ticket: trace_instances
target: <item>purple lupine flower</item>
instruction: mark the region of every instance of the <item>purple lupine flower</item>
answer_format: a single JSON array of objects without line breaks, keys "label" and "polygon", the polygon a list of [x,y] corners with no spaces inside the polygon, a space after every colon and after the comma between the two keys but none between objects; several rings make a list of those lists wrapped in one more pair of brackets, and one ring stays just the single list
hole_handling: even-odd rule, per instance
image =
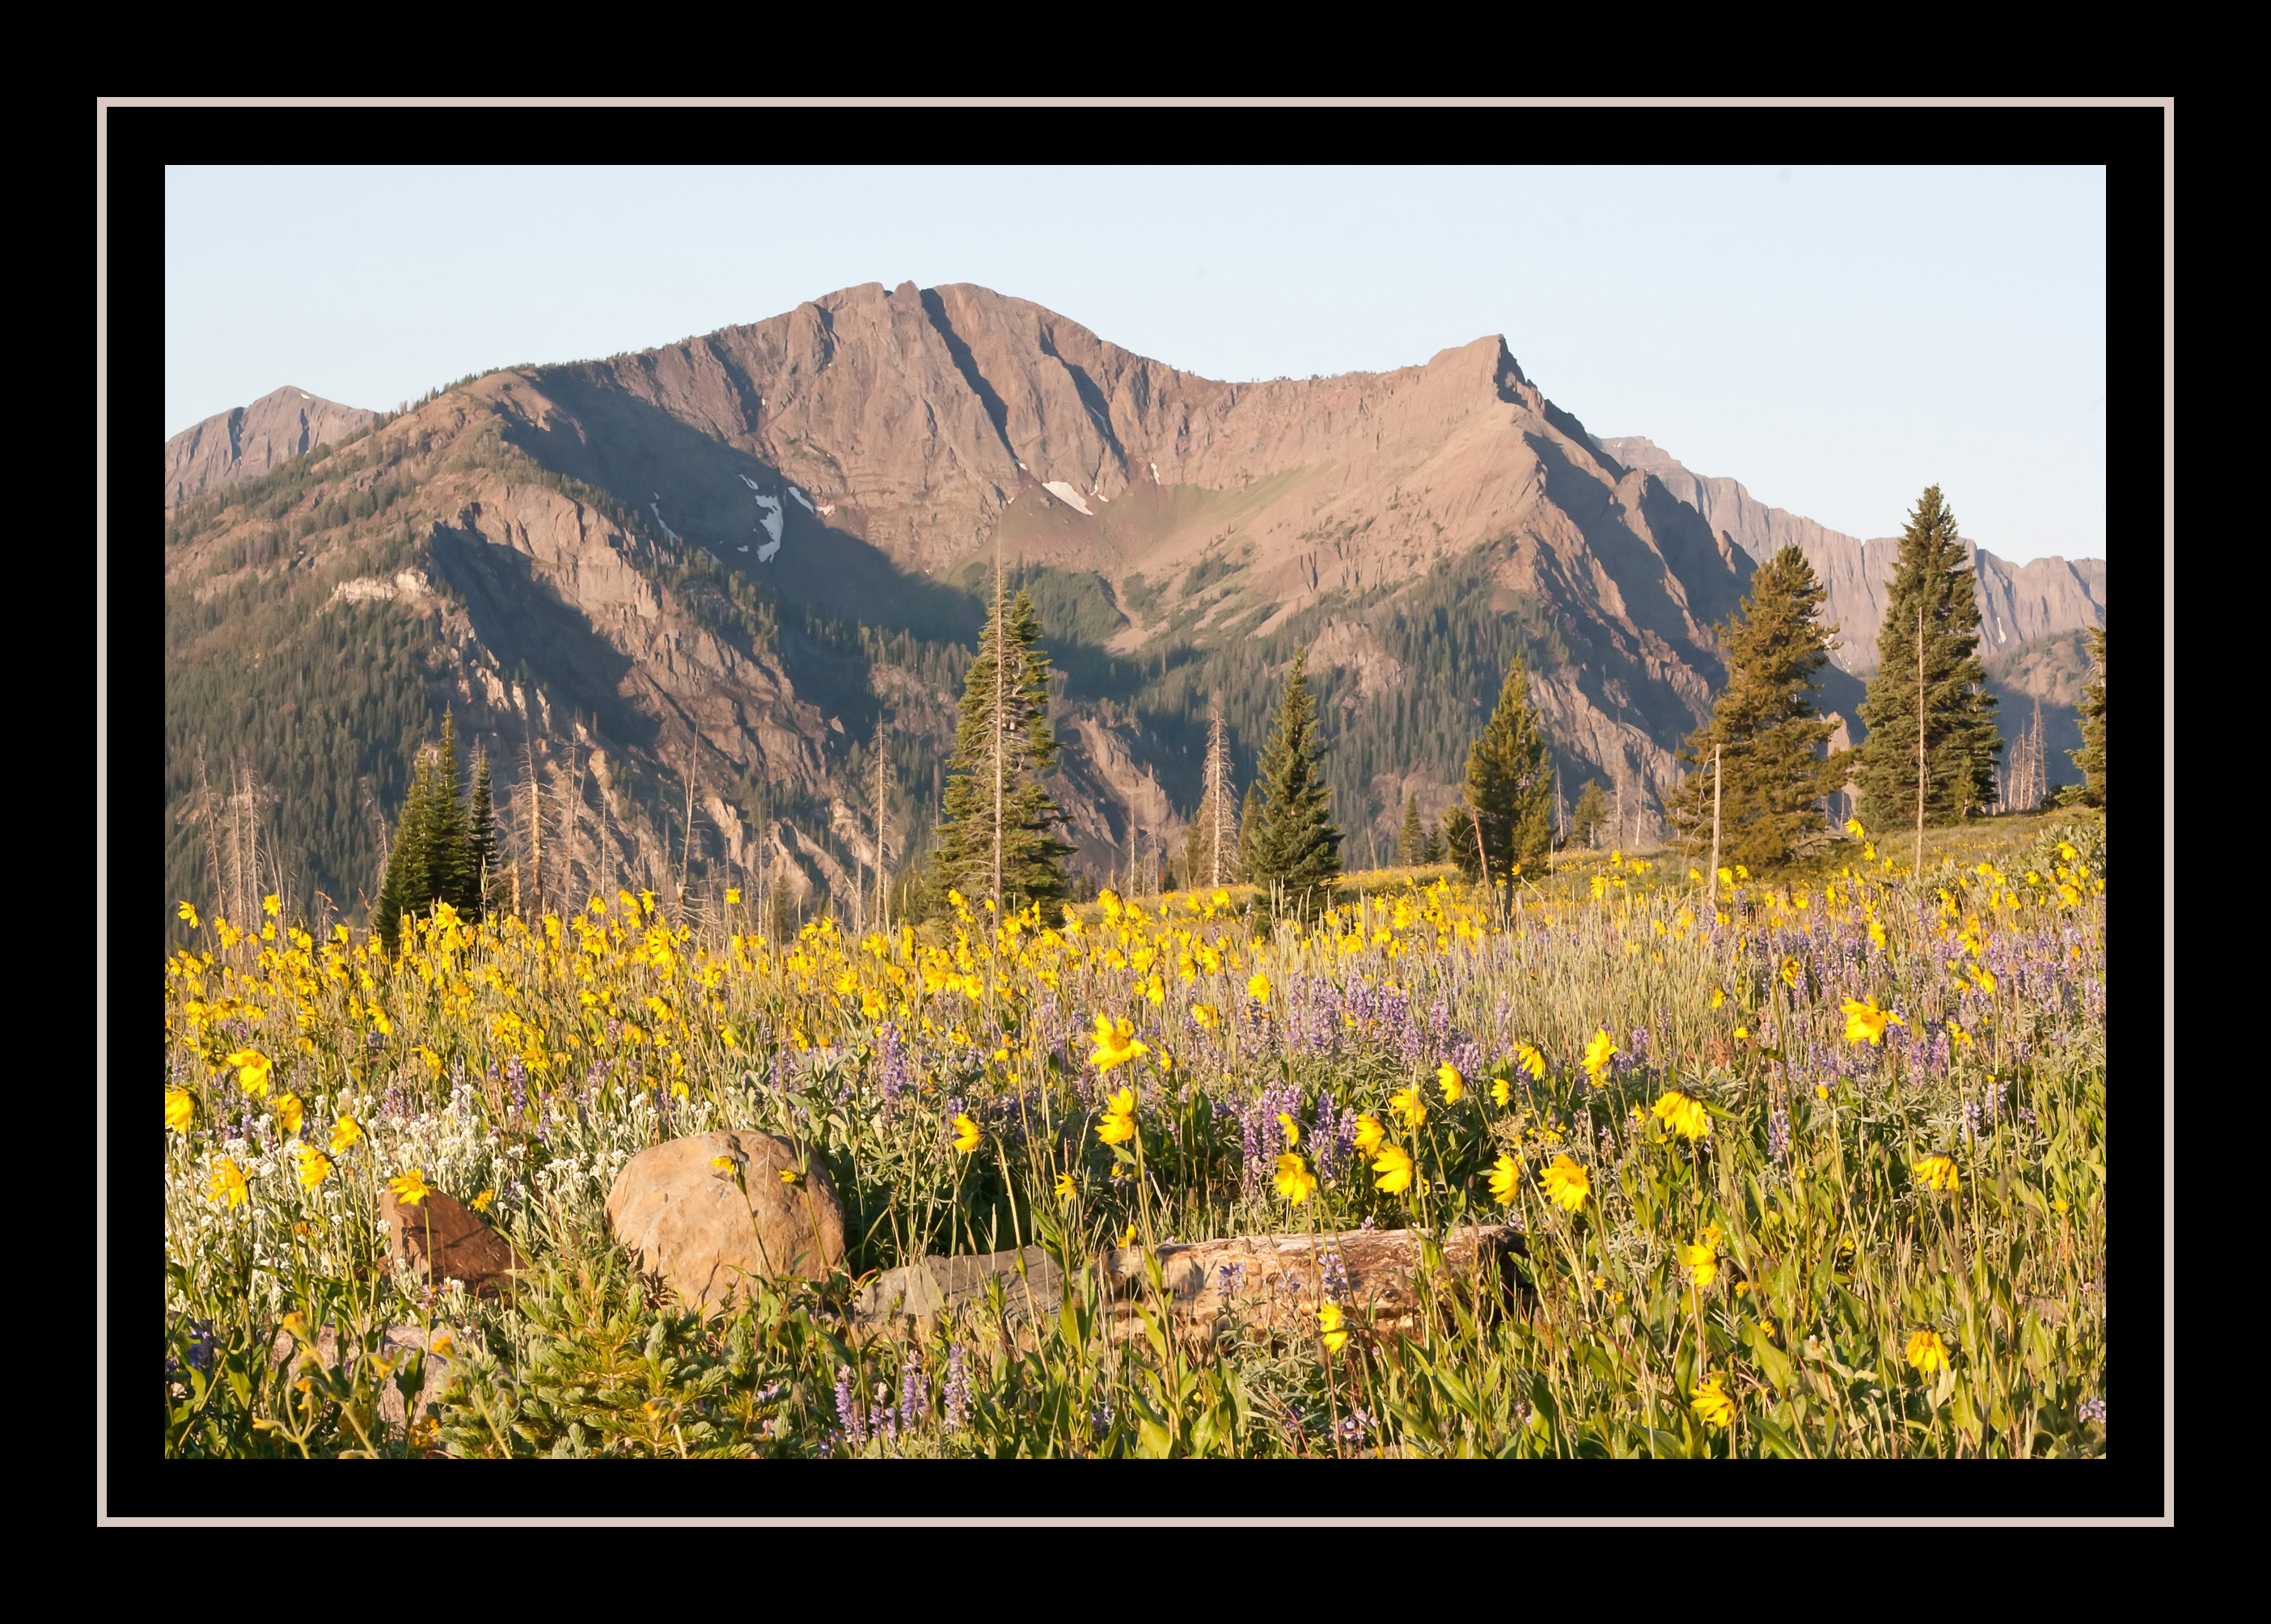
[{"label": "purple lupine flower", "polygon": [[914,1430],[927,1408],[927,1391],[920,1360],[912,1347],[905,1357],[899,1374],[900,1392],[899,1418],[902,1425],[909,1433]]},{"label": "purple lupine flower", "polygon": [[1344,1298],[1349,1289],[1349,1279],[1344,1260],[1337,1250],[1326,1252],[1322,1262],[1320,1273],[1322,1289],[1328,1300],[1337,1302]]},{"label": "purple lupine flower", "polygon": [[950,1345],[947,1374],[943,1392],[946,1427],[950,1430],[959,1430],[966,1424],[971,1399],[970,1384],[963,1345],[957,1343]]},{"label": "purple lupine flower", "polygon": [[1770,1114],[1768,1121],[1770,1154],[1777,1161],[1787,1156],[1790,1144],[1790,1124],[1788,1114],[1784,1109],[1776,1108]]},{"label": "purple lupine flower", "polygon": [[1482,1050],[1479,1045],[1471,1039],[1462,1039],[1452,1051],[1450,1062],[1463,1077],[1473,1078],[1480,1073],[1484,1064]]},{"label": "purple lupine flower", "polygon": [[1967,1099],[1962,1104],[1962,1109],[1963,1137],[1967,1144],[1976,1143],[1982,1115],[1981,1106],[1977,1101]]},{"label": "purple lupine flower", "polygon": [[2103,1425],[2105,1421],[2105,1400],[2100,1397],[2083,1401],[2079,1409],[2081,1419],[2096,1421]]},{"label": "purple lupine flower", "polygon": [[857,1450],[867,1440],[867,1429],[858,1409],[853,1392],[852,1374],[848,1368],[841,1368],[835,1387],[834,1397],[839,1427],[852,1448]]}]

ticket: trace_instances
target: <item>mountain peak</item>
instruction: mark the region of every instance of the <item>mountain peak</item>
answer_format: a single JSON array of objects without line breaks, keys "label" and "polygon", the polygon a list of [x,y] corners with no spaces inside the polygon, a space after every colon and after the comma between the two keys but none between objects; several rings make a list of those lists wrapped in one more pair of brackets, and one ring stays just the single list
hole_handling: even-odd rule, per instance
[{"label": "mountain peak", "polygon": [[325,399],[288,383],[246,405],[215,414],[166,440],[166,505],[170,507],[212,486],[233,484],[255,476],[323,443],[337,443],[370,427],[376,416],[372,412]]}]

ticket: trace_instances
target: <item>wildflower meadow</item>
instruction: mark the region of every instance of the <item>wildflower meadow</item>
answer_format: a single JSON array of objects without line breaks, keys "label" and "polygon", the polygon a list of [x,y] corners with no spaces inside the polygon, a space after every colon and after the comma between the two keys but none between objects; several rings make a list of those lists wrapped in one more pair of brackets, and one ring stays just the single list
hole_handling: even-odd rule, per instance
[{"label": "wildflower meadow", "polygon": [[[2092,1456],[2106,1449],[2106,865],[2103,814],[2069,812],[1935,831],[1920,875],[1857,828],[1806,875],[1767,880],[1672,854],[1565,853],[1552,873],[1486,889],[1414,869],[1347,876],[1326,911],[1263,934],[1252,892],[1224,889],[1000,918],[967,898],[945,919],[860,936],[824,916],[777,940],[734,891],[700,930],[648,892],[468,924],[444,906],[405,925],[398,955],[344,926],[215,918],[182,901],[165,973],[165,1443],[168,1456]],[[847,1259],[829,1278],[771,1280],[719,1313],[699,1313],[637,1274],[610,1234],[602,1203],[628,1158],[665,1140],[724,1127],[778,1134],[827,1174],[844,1207]],[[1507,1291],[1430,1290],[1412,1322],[1389,1329],[1324,1273],[1314,1301],[1265,1325],[1226,1314],[1202,1344],[1168,1333],[1157,1276],[1135,1281],[1136,1334],[1114,1332],[1102,1260],[1114,1249],[1243,1235],[1418,1232],[1425,1257],[1474,1225],[1506,1226],[1516,1278]],[[1062,1312],[1024,1327],[982,1309],[916,1327],[863,1324],[849,1307],[862,1280],[913,1259],[1037,1247],[1063,1272]],[[412,1203],[430,1189],[464,1200],[529,1261],[515,1293],[483,1300],[391,1262],[380,1197]]]}]

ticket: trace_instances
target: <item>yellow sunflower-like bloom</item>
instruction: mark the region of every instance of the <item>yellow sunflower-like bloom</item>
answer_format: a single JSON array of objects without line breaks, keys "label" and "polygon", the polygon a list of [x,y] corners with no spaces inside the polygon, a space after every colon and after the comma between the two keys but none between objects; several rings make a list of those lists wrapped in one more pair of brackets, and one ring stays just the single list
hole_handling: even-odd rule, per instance
[{"label": "yellow sunflower-like bloom", "polygon": [[1288,1145],[1299,1145],[1300,1132],[1298,1123],[1288,1114],[1279,1113],[1277,1119],[1286,1134]]},{"label": "yellow sunflower-like bloom", "polygon": [[389,1181],[388,1188],[402,1203],[413,1205],[421,1203],[430,1192],[422,1177],[422,1170],[413,1167],[403,1174]]},{"label": "yellow sunflower-like bloom", "polygon": [[1250,995],[1258,1002],[1267,1003],[1272,986],[1266,975],[1258,971],[1247,981],[1247,989]]},{"label": "yellow sunflower-like bloom", "polygon": [[1597,1085],[1613,1057],[1618,1052],[1608,1032],[1604,1029],[1598,1031],[1587,1045],[1582,1063],[1590,1079]]},{"label": "yellow sunflower-like bloom", "polygon": [[1489,1177],[1489,1187],[1495,1202],[1501,1206],[1511,1205],[1518,1190],[1520,1168],[1508,1154],[1500,1154]]},{"label": "yellow sunflower-like bloom", "polygon": [[1699,1290],[1708,1287],[1715,1278],[1718,1267],[1715,1248],[1705,1240],[1694,1245],[1677,1248],[1679,1260],[1688,1270],[1695,1285]]},{"label": "yellow sunflower-like bloom", "polygon": [[1530,1075],[1533,1081],[1542,1081],[1545,1072],[1545,1062],[1542,1053],[1535,1047],[1526,1042],[1521,1042],[1515,1045],[1514,1054],[1517,1067]]},{"label": "yellow sunflower-like bloom", "polygon": [[285,1093],[279,1096],[273,1104],[273,1114],[279,1124],[287,1135],[296,1135],[301,1128],[304,1113],[302,1102],[294,1094]]},{"label": "yellow sunflower-like bloom", "polygon": [[977,1124],[965,1114],[957,1114],[951,1121],[956,1133],[952,1146],[957,1151],[965,1154],[974,1151],[982,1141],[982,1135]]},{"label": "yellow sunflower-like bloom", "polygon": [[1325,1346],[1330,1351],[1337,1352],[1344,1346],[1350,1335],[1344,1328],[1343,1312],[1337,1305],[1329,1302],[1322,1305],[1318,1311],[1321,1336]]},{"label": "yellow sunflower-like bloom", "polygon": [[165,1091],[165,1124],[168,1129],[186,1134],[194,1115],[195,1102],[193,1096],[185,1090],[169,1089]]},{"label": "yellow sunflower-like bloom", "polygon": [[1068,1173],[1060,1173],[1054,1176],[1054,1187],[1055,1197],[1061,1204],[1068,1203],[1073,1198],[1076,1192],[1075,1181]]},{"label": "yellow sunflower-like bloom", "polygon": [[1899,1017],[1888,1011],[1880,1009],[1872,997],[1865,1001],[1845,1000],[1841,1005],[1841,1010],[1847,1017],[1846,1038],[1850,1043],[1867,1042],[1873,1045],[1881,1039],[1888,1025],[1902,1024]]},{"label": "yellow sunflower-like bloom", "polygon": [[1416,1086],[1408,1086],[1390,1098],[1389,1106],[1408,1129],[1416,1129],[1424,1124],[1427,1111]]},{"label": "yellow sunflower-like bloom", "polygon": [[1465,1089],[1464,1079],[1454,1066],[1446,1061],[1439,1066],[1438,1081],[1448,1105],[1456,1105],[1463,1096]]},{"label": "yellow sunflower-like bloom", "polygon": [[1107,1104],[1106,1113],[1097,1129],[1100,1142],[1108,1144],[1118,1144],[1134,1138],[1137,1130],[1134,1119],[1135,1098],[1132,1087],[1120,1091]]},{"label": "yellow sunflower-like bloom", "polygon": [[1955,1191],[1960,1186],[1958,1169],[1953,1158],[1944,1154],[1934,1154],[1923,1158],[1912,1165],[1912,1175],[1927,1188],[1937,1191]]},{"label": "yellow sunflower-like bloom", "polygon": [[269,1087],[272,1062],[257,1049],[246,1048],[235,1051],[226,1057],[225,1064],[237,1068],[240,1085],[246,1093],[257,1097],[264,1096]]},{"label": "yellow sunflower-like bloom", "polygon": [[1850,837],[1857,840],[1865,838],[1865,829],[1857,818],[1849,818],[1843,827]]},{"label": "yellow sunflower-like bloom", "polygon": [[1715,1374],[1696,1388],[1691,1403],[1697,1415],[1713,1428],[1724,1429],[1731,1424],[1736,1412],[1735,1400],[1724,1390],[1723,1376]]},{"label": "yellow sunflower-like bloom", "polygon": [[1367,1114],[1359,1116],[1355,1127],[1354,1147],[1360,1155],[1370,1156],[1385,1140],[1384,1126],[1376,1119]]},{"label": "yellow sunflower-like bloom", "polygon": [[1905,1362],[1926,1376],[1935,1370],[1948,1367],[1949,1352],[1945,1343],[1936,1331],[1925,1328],[1912,1331],[1907,1341],[1904,1355]]},{"label": "yellow sunflower-like bloom", "polygon": [[1210,1029],[1213,1028],[1218,1014],[1210,1005],[1200,1004],[1193,1007],[1191,1012],[1193,1017],[1202,1028]]},{"label": "yellow sunflower-like bloom", "polygon": [[1507,1107],[1510,1101],[1510,1080],[1501,1076],[1494,1081],[1490,1091],[1491,1097],[1496,1105],[1502,1108]]},{"label": "yellow sunflower-like bloom", "polygon": [[1412,1181],[1413,1168],[1411,1156],[1395,1145],[1384,1145],[1372,1165],[1373,1170],[1381,1175],[1375,1182],[1376,1188],[1386,1194],[1397,1195],[1408,1189]]},{"label": "yellow sunflower-like bloom", "polygon": [[1558,1155],[1543,1171],[1542,1176],[1548,1198],[1568,1211],[1575,1212],[1583,1209],[1590,1194],[1590,1176],[1586,1169],[1577,1164],[1565,1152]]},{"label": "yellow sunflower-like bloom", "polygon": [[1666,1127],[1681,1136],[1691,1141],[1709,1136],[1710,1129],[1709,1115],[1701,1101],[1676,1088],[1665,1091],[1651,1108],[1651,1114],[1665,1123]]},{"label": "yellow sunflower-like bloom", "polygon": [[297,1146],[299,1153],[296,1158],[298,1180],[303,1189],[313,1191],[324,1182],[332,1170],[332,1165],[329,1158],[312,1146],[302,1144]]},{"label": "yellow sunflower-like bloom", "polygon": [[352,1114],[341,1114],[335,1122],[330,1136],[329,1148],[331,1154],[337,1156],[343,1153],[362,1136],[362,1129]]},{"label": "yellow sunflower-like bloom", "polygon": [[230,1158],[224,1157],[213,1162],[211,1167],[210,1198],[223,1201],[231,1208],[244,1204],[249,1197],[247,1176]]},{"label": "yellow sunflower-like bloom", "polygon": [[1094,1032],[1096,1047],[1090,1059],[1099,1071],[1106,1071],[1148,1053],[1148,1046],[1134,1038],[1132,1022],[1099,1014],[1095,1018]]},{"label": "yellow sunflower-like bloom", "polygon": [[1292,1204],[1299,1205],[1305,1202],[1316,1188],[1318,1181],[1306,1167],[1303,1158],[1298,1154],[1288,1152],[1279,1156],[1273,1182],[1280,1194]]}]

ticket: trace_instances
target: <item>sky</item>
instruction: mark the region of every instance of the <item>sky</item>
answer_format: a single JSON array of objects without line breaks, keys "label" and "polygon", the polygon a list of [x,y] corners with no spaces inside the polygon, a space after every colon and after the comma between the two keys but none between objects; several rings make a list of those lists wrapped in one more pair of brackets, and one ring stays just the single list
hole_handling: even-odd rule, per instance
[{"label": "sky", "polygon": [[1966,534],[2004,558],[2105,556],[2105,205],[2103,169],[1765,168],[175,168],[166,176],[166,434],[288,384],[349,405],[385,409],[477,370],[632,352],[775,314],[862,282],[976,283],[1042,304],[1124,347],[1208,377],[1232,380],[1392,369],[1500,333],[1530,379],[1597,436],[1646,435],[1697,473],[1739,479],[1756,499],[1864,539],[1895,533],[1925,485],[1940,484]]}]

